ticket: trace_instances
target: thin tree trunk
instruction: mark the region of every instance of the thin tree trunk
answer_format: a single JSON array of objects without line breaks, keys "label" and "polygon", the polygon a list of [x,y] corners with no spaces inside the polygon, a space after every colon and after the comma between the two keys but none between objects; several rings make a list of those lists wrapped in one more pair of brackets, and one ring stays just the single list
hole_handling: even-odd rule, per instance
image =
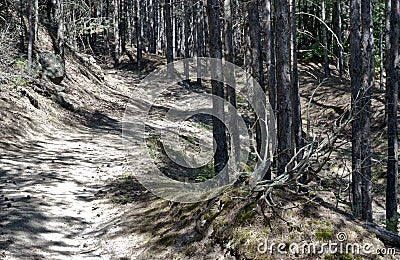
[{"label": "thin tree trunk", "polygon": [[[386,0],[385,3],[385,15],[386,19],[385,28],[385,44],[386,62],[385,66],[386,70],[386,74],[388,73],[390,64],[391,46],[391,42],[390,38],[391,32],[391,27],[390,23],[391,17],[391,0]],[[386,101],[387,99],[388,91],[390,87],[389,86],[389,82],[390,82],[387,77],[385,82],[386,86],[385,91]],[[388,122],[388,108],[386,103],[385,106],[385,116],[384,116],[386,125]]]},{"label": "thin tree trunk", "polygon": [[142,59],[142,30],[141,19],[140,20],[139,16],[141,17],[141,10],[142,8],[140,4],[140,1],[135,0],[134,5],[134,9],[135,15],[134,17],[136,41],[136,52],[137,66],[140,70],[141,67]]},{"label": "thin tree trunk", "polygon": [[350,70],[352,93],[352,109],[353,113],[352,130],[352,199],[354,215],[358,218],[362,216],[363,209],[362,196],[362,191],[361,148],[361,94],[361,59],[360,61],[361,53],[361,39],[360,0],[351,0],[350,31]]},{"label": "thin tree trunk", "polygon": [[292,90],[293,117],[294,140],[295,140],[296,149],[299,150],[303,147],[302,130],[301,109],[299,87],[298,71],[297,50],[297,43],[296,36],[297,32],[296,27],[296,15],[295,0],[292,0],[291,26],[292,30],[291,32],[292,42]]},{"label": "thin tree trunk", "polygon": [[[190,27],[190,13],[189,4],[188,2],[184,2],[184,50],[184,55],[185,59],[189,59],[190,49],[189,42],[190,30],[189,25]],[[190,86],[189,71],[189,62],[185,60],[184,65],[185,83],[186,81],[187,86]]]},{"label": "thin tree trunk", "polygon": [[64,5],[63,0],[58,0],[59,8],[58,13],[58,24],[57,28],[58,44],[59,54],[64,60],[64,46],[65,42],[64,37]]},{"label": "thin tree trunk", "polygon": [[33,0],[28,0],[28,13],[29,33],[28,52],[28,58],[29,74],[33,73],[32,72],[33,66],[33,56],[34,40],[35,36],[34,35],[34,7]]},{"label": "thin tree trunk", "polygon": [[342,13],[341,8],[341,0],[337,0],[336,2],[337,16],[337,25],[336,32],[338,40],[337,54],[338,58],[338,65],[339,73],[340,77],[343,77],[344,72],[343,61],[343,55],[342,36],[342,21],[341,17]]},{"label": "thin tree trunk", "polygon": [[220,7],[219,0],[207,0],[207,7],[209,30],[209,41],[210,57],[217,59],[212,65],[211,73],[214,80],[211,80],[213,97],[213,135],[216,147],[214,157],[214,164],[215,172],[218,173],[222,171],[226,165],[228,160],[227,139],[225,131],[224,120],[224,92],[222,64],[222,47],[221,34]]},{"label": "thin tree trunk", "polygon": [[[197,37],[196,52],[197,57],[201,57],[205,56],[204,53],[204,46],[203,48],[204,39],[203,35],[204,31],[204,27],[203,18],[204,18],[203,11],[203,5],[200,1],[196,1],[195,7],[197,15],[196,30]],[[197,84],[201,85],[201,64],[198,64],[197,69]]]},{"label": "thin tree trunk", "polygon": [[113,13],[114,33],[114,63],[116,67],[119,63],[120,55],[121,54],[120,49],[120,41],[119,22],[119,0],[113,0]]},{"label": "thin tree trunk", "polygon": [[[324,25],[322,25],[322,38],[324,49],[324,72],[325,78],[331,77],[330,76],[329,60],[328,53],[328,46],[327,39],[326,26]],[[326,22],[326,15],[325,4],[325,0],[322,0],[321,2],[322,16],[322,20],[325,24]]]},{"label": "thin tree trunk", "polygon": [[[248,18],[250,35],[250,45],[251,45],[249,49],[251,53],[251,73],[252,75],[260,85],[265,94],[264,76],[262,58],[261,35],[260,20],[258,6],[258,0],[252,0],[247,3]],[[256,118],[256,146],[257,152],[263,159],[264,153],[263,147],[266,145],[262,143],[262,134],[265,122],[261,121],[263,118],[263,115],[257,115],[262,117],[261,118]],[[261,96],[257,97],[254,97],[258,100],[254,100],[253,104],[261,102],[264,103],[265,96]]]},{"label": "thin tree trunk", "polygon": [[372,222],[372,201],[371,168],[370,133],[371,121],[371,90],[374,86],[375,72],[374,46],[373,29],[372,4],[372,0],[364,0],[361,5],[362,27],[362,44],[363,48],[362,59],[362,94],[363,92],[361,103],[362,109],[361,116],[362,134],[361,138],[362,182],[362,219]]},{"label": "thin tree trunk", "polygon": [[268,71],[268,79],[269,101],[274,113],[276,117],[276,109],[277,111],[276,102],[276,79],[275,56],[275,49],[274,30],[273,17],[271,7],[271,0],[265,0],[265,21],[266,19],[265,27],[266,37],[265,44],[266,56],[266,60]]},{"label": "thin tree trunk", "polygon": [[400,5],[399,1],[391,0],[390,13],[390,26],[390,35],[389,37],[390,45],[387,58],[387,93],[386,97],[388,120],[388,151],[387,174],[386,203],[386,229],[397,234],[398,216],[397,210],[398,180],[398,127],[397,123],[398,97],[399,79],[398,75],[399,69],[399,51],[400,45],[399,41],[400,33]]},{"label": "thin tree trunk", "polygon": [[22,0],[20,0],[19,4],[20,10],[19,9],[20,21],[20,25],[21,35],[20,40],[21,48],[20,46],[21,52],[25,53],[25,38],[27,34],[26,28],[24,20],[24,1]]},{"label": "thin tree trunk", "polygon": [[[384,55],[383,44],[384,34],[383,21],[385,17],[384,12],[385,11],[380,9],[379,12],[379,52],[380,62],[379,79],[379,83],[380,89],[382,89],[384,85],[383,79],[384,65]],[[379,5],[380,7],[382,6],[380,5]]]},{"label": "thin tree trunk", "polygon": [[290,67],[290,27],[288,1],[284,0],[275,0],[276,24],[276,63],[277,85],[278,119],[277,117],[278,125],[278,173],[280,174],[284,173],[286,165],[290,169],[292,167],[288,164],[293,156],[292,131],[293,128],[292,117],[291,86]]},{"label": "thin tree trunk", "polygon": [[[171,4],[171,0],[165,0],[164,13],[165,11],[164,17],[165,21],[166,37],[166,44],[167,42],[166,51],[166,56],[167,62],[168,64],[173,62],[173,33],[171,13],[171,8],[172,10]],[[174,71],[172,66],[168,66],[168,77],[173,78]]]},{"label": "thin tree trunk", "polygon": [[152,48],[150,51],[150,52],[155,54],[157,51],[158,27],[158,0],[153,0],[152,3],[153,3],[152,12],[152,25],[153,23],[152,30]]},{"label": "thin tree trunk", "polygon": [[126,0],[121,0],[120,5],[120,28],[121,54],[126,53],[126,43],[127,25],[127,17],[126,12],[127,14]]},{"label": "thin tree trunk", "polygon": [[35,8],[34,6],[35,13],[34,18],[35,16],[34,27],[34,41],[38,40],[37,39],[38,33],[39,17],[39,0],[35,0],[35,4],[34,2]]},{"label": "thin tree trunk", "polygon": [[[266,62],[268,73],[267,87],[268,91],[269,103],[273,111],[274,116],[276,119],[276,110],[277,112],[276,101],[277,97],[276,92],[276,83],[275,52],[275,47],[274,32],[273,28],[274,28],[272,11],[271,6],[271,0],[265,0],[264,15],[265,24],[264,25],[265,37],[266,35],[265,42]],[[264,177],[265,180],[270,180],[272,177],[271,166]]]},{"label": "thin tree trunk", "polygon": [[[231,143],[232,158],[236,162],[240,161],[240,138],[238,129],[237,124],[236,106],[237,106],[236,100],[235,81],[235,71],[231,70],[226,71],[224,76],[227,78],[226,82],[231,82],[232,85],[227,85],[227,93],[228,101],[232,106],[228,106],[229,124],[232,130],[231,137],[232,142]],[[231,0],[224,0],[224,13],[225,19],[224,34],[225,54],[224,56],[226,61],[232,63],[234,62],[233,49],[233,40],[232,19]]]}]

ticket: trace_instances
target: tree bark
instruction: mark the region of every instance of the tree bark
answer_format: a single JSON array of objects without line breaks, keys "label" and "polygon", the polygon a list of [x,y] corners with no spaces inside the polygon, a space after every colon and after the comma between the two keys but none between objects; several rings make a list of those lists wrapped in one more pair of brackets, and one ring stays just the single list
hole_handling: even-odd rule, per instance
[{"label": "tree bark", "polygon": [[153,0],[152,3],[153,4],[152,11],[152,41],[151,48],[150,52],[155,54],[157,51],[158,27],[158,0]]},{"label": "tree bark", "polygon": [[62,57],[60,58],[64,59],[64,46],[65,42],[64,35],[64,5],[63,0],[58,0],[58,6],[59,4],[58,11],[58,23],[57,30],[58,48],[58,54]]},{"label": "tree bark", "polygon": [[[166,56],[167,62],[168,64],[173,62],[173,33],[171,13],[171,0],[165,0],[164,11],[165,12],[164,17],[165,21],[166,39]],[[168,66],[168,77],[173,78],[174,71],[172,66]]]},{"label": "tree bark", "polygon": [[28,58],[29,74],[31,74],[33,69],[33,52],[35,35],[34,34],[34,5],[33,0],[29,0],[28,3],[28,13],[29,33],[28,52]]},{"label": "tree bark", "polygon": [[[232,69],[228,71],[226,71],[224,76],[227,78],[226,82],[230,82],[234,85],[227,85],[227,92],[228,102],[233,106],[229,106],[228,110],[229,120],[229,124],[233,132],[231,134],[231,146],[232,156],[235,161],[236,162],[240,161],[240,138],[237,126],[236,109],[237,105],[236,101],[235,80],[235,73]],[[232,18],[232,11],[231,9],[232,5],[231,0],[224,0],[224,15],[225,19],[224,28],[225,59],[227,62],[234,63],[233,48],[233,41]]]},{"label": "tree bark", "polygon": [[[247,4],[248,18],[250,37],[250,45],[251,45],[249,49],[251,54],[251,74],[256,80],[259,84],[264,92],[265,93],[264,75],[263,68],[262,54],[261,39],[261,33],[260,20],[258,6],[258,0],[250,0]],[[256,149],[258,154],[260,154],[261,158],[264,158],[264,152],[263,148],[266,145],[262,143],[262,132],[265,131],[261,128],[265,128],[265,122],[260,121],[264,119],[263,115],[257,115],[262,118],[257,118],[256,114]],[[257,96],[253,103],[255,105],[259,104],[257,103],[264,104],[265,102],[265,96]]]},{"label": "tree bark", "polygon": [[361,107],[361,75],[362,77],[361,68],[361,37],[360,0],[351,0],[350,31],[350,70],[352,93],[352,109],[353,113],[352,130],[352,193],[353,213],[357,218],[361,218],[363,210],[362,195],[362,179],[361,160],[362,162],[361,153]]},{"label": "tree bark", "polygon": [[34,41],[38,40],[37,39],[38,33],[39,17],[39,0],[35,0],[35,4],[34,2],[35,8],[34,6],[35,13],[34,18],[35,16],[34,27]]},{"label": "tree bark", "polygon": [[361,137],[362,185],[362,219],[372,222],[372,201],[371,168],[370,134],[371,122],[371,90],[374,86],[375,70],[374,47],[373,28],[372,5],[372,0],[364,0],[361,5],[362,27],[362,90],[361,105],[362,109],[361,114],[361,118],[362,132]]},{"label": "tree bark", "polygon": [[114,33],[114,63],[116,67],[119,63],[120,55],[121,54],[120,47],[120,40],[119,21],[119,0],[113,0],[113,13]]},{"label": "tree bark", "polygon": [[224,105],[223,101],[224,97],[222,62],[222,45],[221,34],[220,7],[219,0],[207,0],[207,7],[209,30],[209,43],[210,57],[217,59],[212,65],[212,77],[219,80],[211,80],[213,99],[213,135],[216,147],[214,157],[214,164],[215,172],[218,173],[222,171],[227,163],[228,159],[227,142],[225,127],[222,120],[224,119]]},{"label": "tree bark", "polygon": [[[292,94],[293,116],[293,123],[294,139],[297,152],[303,147],[302,128],[301,109],[299,87],[298,71],[297,50],[297,43],[296,36],[297,38],[296,21],[296,9],[295,0],[292,0],[291,25],[292,52],[291,58],[292,62]],[[298,160],[301,160],[303,154],[299,154]],[[302,180],[306,180],[305,176]]]},{"label": "tree bark", "polygon": [[399,1],[391,0],[390,13],[390,26],[390,34],[389,38],[390,44],[387,60],[387,93],[386,97],[388,121],[388,148],[387,177],[386,200],[386,228],[390,231],[397,233],[398,217],[397,209],[398,181],[398,127],[397,122],[398,98],[399,76],[398,78],[399,64],[399,58],[400,16],[400,5]]},{"label": "tree bark", "polygon": [[[328,48],[327,37],[326,28],[325,24],[323,26],[322,24],[322,38],[324,49],[324,72],[325,78],[331,77],[330,76],[329,60],[328,53]],[[322,21],[325,23],[326,23],[326,15],[325,4],[325,0],[322,0],[321,2],[322,16]]]},{"label": "tree bark", "polygon": [[[196,1],[195,7],[197,15],[196,30],[196,37],[197,35],[196,44],[196,53],[197,57],[201,57],[205,56],[204,51],[204,28],[203,17],[204,19],[203,10],[203,5],[201,1]],[[197,84],[201,85],[201,64],[198,64],[197,69]]]},{"label": "tree bark", "polygon": [[341,4],[341,0],[337,0],[336,2],[337,16],[337,27],[335,33],[337,34],[338,42],[337,46],[338,65],[339,73],[340,77],[343,77],[344,71],[343,58],[342,33],[342,21],[341,17],[342,13]]},{"label": "tree bark", "polygon": [[135,0],[133,4],[134,8],[134,25],[135,29],[136,47],[136,52],[137,66],[140,70],[141,67],[142,59],[142,32],[141,19],[138,17],[141,16],[141,8],[140,3],[136,0]]},{"label": "tree bark", "polygon": [[288,164],[293,156],[292,131],[293,128],[292,117],[291,86],[290,71],[290,28],[288,2],[285,0],[275,0],[276,26],[276,64],[277,86],[277,103],[278,110],[277,114],[278,128],[278,174],[281,174],[285,172],[285,167],[292,168]]},{"label": "tree bark", "polygon": [[268,86],[269,102],[274,112],[276,117],[276,108],[277,110],[276,103],[276,78],[275,47],[274,32],[273,27],[274,29],[273,17],[271,7],[271,0],[265,0],[265,6],[264,11],[265,9],[264,19],[266,20],[264,29],[266,34],[265,44],[266,58],[266,62],[268,70]]},{"label": "tree bark", "polygon": [[[189,25],[190,27],[190,19],[191,15],[188,2],[184,2],[184,50],[184,55],[185,59],[189,59],[190,55],[190,43],[189,45],[190,30]],[[190,62],[186,61],[184,63],[184,67],[185,81],[188,87],[190,85],[189,72],[189,63]]]}]

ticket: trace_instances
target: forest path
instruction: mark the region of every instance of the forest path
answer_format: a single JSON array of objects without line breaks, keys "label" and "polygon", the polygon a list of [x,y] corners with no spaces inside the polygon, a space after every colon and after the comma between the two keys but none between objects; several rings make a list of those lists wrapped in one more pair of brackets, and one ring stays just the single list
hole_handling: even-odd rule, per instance
[{"label": "forest path", "polygon": [[[129,168],[125,155],[121,135],[123,109],[120,108],[115,114],[98,112],[93,113],[94,123],[88,127],[79,125],[60,128],[55,127],[49,132],[37,133],[29,138],[14,143],[0,142],[0,207],[0,258],[13,259],[78,259],[82,258],[103,259],[114,259],[125,256],[134,259],[138,258],[142,247],[147,242],[146,235],[132,233],[122,238],[115,234],[124,227],[118,224],[125,210],[123,205],[107,203],[108,199],[101,195],[107,189],[107,185],[128,172]],[[130,86],[137,78],[125,79],[119,72],[109,70],[105,78],[115,95],[110,95],[105,89],[101,95],[109,100],[124,104],[121,100],[116,100],[118,95],[127,97]],[[140,201],[136,206],[141,207]]]}]

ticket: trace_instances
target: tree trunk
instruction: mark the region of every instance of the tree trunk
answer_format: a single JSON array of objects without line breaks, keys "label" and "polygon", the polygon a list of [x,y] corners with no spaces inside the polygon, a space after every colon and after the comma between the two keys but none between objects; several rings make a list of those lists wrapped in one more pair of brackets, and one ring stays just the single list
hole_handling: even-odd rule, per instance
[{"label": "tree trunk", "polygon": [[113,0],[113,13],[114,33],[114,63],[116,67],[119,63],[120,55],[121,54],[120,47],[120,41],[119,22],[119,0]]},{"label": "tree trunk", "polygon": [[338,64],[339,73],[340,77],[343,77],[344,72],[343,61],[343,55],[342,36],[342,21],[341,17],[342,13],[341,8],[341,0],[337,0],[336,2],[337,16],[337,24],[336,33],[338,40],[337,48]]},{"label": "tree trunk", "polygon": [[274,30],[273,17],[271,7],[271,0],[265,0],[265,15],[264,19],[266,20],[264,29],[266,34],[265,45],[266,56],[266,60],[268,71],[268,87],[269,101],[276,117],[276,108],[277,110],[276,103],[276,82],[275,53],[275,49]]},{"label": "tree trunk", "polygon": [[[247,4],[248,18],[250,37],[250,45],[251,45],[249,49],[251,54],[251,73],[252,75],[260,85],[264,92],[265,93],[264,75],[263,68],[262,56],[261,37],[260,19],[259,15],[258,4],[258,0],[250,0]],[[257,115],[262,118],[257,118],[256,114],[256,145],[257,153],[260,154],[261,158],[264,158],[264,152],[263,148],[266,145],[262,143],[262,132],[265,131],[261,128],[265,128],[265,122],[259,120],[264,118],[263,115]],[[265,96],[257,96],[252,104],[257,105],[258,103],[263,104],[265,103]]]},{"label": "tree trunk", "polygon": [[34,7],[33,0],[28,0],[28,13],[29,33],[28,52],[28,58],[29,74],[31,74],[33,69],[33,56],[34,40],[35,36],[34,35]]},{"label": "tree trunk", "polygon": [[158,0],[153,0],[152,3],[153,3],[152,12],[152,25],[153,23],[152,30],[152,45],[151,43],[152,48],[151,48],[150,52],[155,54],[157,51],[158,27]]},{"label": "tree trunk", "polygon": [[126,44],[127,26],[127,13],[126,0],[121,0],[120,5],[120,26],[121,50],[121,54],[126,53]]},{"label": "tree trunk", "polygon": [[[184,55],[185,59],[189,59],[190,51],[189,39],[190,35],[190,27],[189,29],[190,23],[190,19],[191,15],[188,2],[184,2],[184,50]],[[190,86],[189,71],[189,62],[185,60],[184,64],[184,68],[185,80],[187,86]]]},{"label": "tree trunk", "polygon": [[136,0],[135,0],[133,4],[134,6],[134,25],[135,29],[136,47],[136,54],[137,66],[140,70],[141,66],[142,60],[142,32],[141,27],[142,29],[141,23],[141,19],[139,19],[139,16],[141,16],[141,8],[140,3]]},{"label": "tree trunk", "polygon": [[352,94],[352,109],[353,113],[352,130],[352,193],[353,213],[358,218],[362,217],[363,208],[362,197],[362,179],[361,160],[362,162],[361,153],[361,114],[361,68],[361,39],[360,0],[351,0],[350,31],[350,70]]},{"label": "tree trunk", "polygon": [[386,97],[388,121],[388,151],[387,174],[386,203],[386,228],[392,232],[397,233],[398,217],[397,209],[398,181],[398,127],[397,123],[398,95],[399,80],[398,76],[399,66],[399,59],[400,15],[400,5],[399,1],[391,0],[390,13],[390,34],[389,38],[390,42],[389,52],[387,58],[387,93]]},{"label": "tree trunk", "polygon": [[38,33],[39,17],[39,0],[35,0],[34,4],[35,6],[34,8],[35,12],[35,16],[34,14],[35,19],[34,24],[34,41],[38,40],[37,39]]},{"label": "tree trunk", "polygon": [[[266,55],[265,56],[267,68],[267,87],[268,93],[269,103],[271,107],[275,118],[276,118],[276,113],[277,109],[276,104],[276,83],[275,52],[275,47],[274,32],[273,28],[274,28],[272,11],[271,6],[271,0],[265,0],[264,7],[264,24],[263,29],[265,33],[265,45],[264,50]],[[272,177],[271,166],[264,177],[265,180],[270,180]]]},{"label": "tree trunk", "polygon": [[[292,94],[293,116],[293,123],[294,139],[297,151],[303,147],[302,128],[301,109],[299,87],[298,72],[297,49],[297,43],[296,36],[297,38],[296,21],[296,9],[295,0],[292,0],[291,24],[292,54]],[[300,160],[302,158],[302,154],[300,154],[298,159]],[[302,179],[305,180],[305,178]]]},{"label": "tree trunk", "polygon": [[[327,37],[326,28],[325,24],[323,26],[322,24],[322,38],[324,49],[324,72],[325,78],[331,77],[330,76],[329,60],[328,53],[328,48]],[[322,16],[322,21],[325,23],[326,23],[326,15],[325,4],[325,0],[322,0],[321,2]]]},{"label": "tree trunk", "polygon": [[209,30],[209,43],[210,57],[219,60],[213,62],[211,71],[212,77],[219,80],[211,80],[213,99],[213,135],[216,147],[214,157],[214,164],[215,172],[218,173],[222,171],[226,165],[228,160],[227,141],[223,119],[224,121],[224,93],[222,63],[222,49],[221,32],[220,9],[219,0],[207,0],[207,7]]},{"label": "tree trunk", "polygon": [[[235,79],[235,71],[231,70],[224,72],[227,74],[223,75],[228,79],[226,82],[230,82],[234,85],[227,85],[227,95],[229,103],[233,106],[228,106],[229,124],[232,130],[231,137],[232,142],[231,143],[232,158],[237,162],[240,161],[240,138],[237,126],[236,109],[237,104],[236,103]],[[232,63],[234,62],[233,49],[233,40],[232,19],[231,0],[224,0],[224,17],[225,15],[224,34],[225,54],[224,56],[226,61]]]},{"label": "tree trunk", "polygon": [[362,129],[361,138],[362,184],[362,219],[372,222],[372,201],[371,170],[370,131],[371,121],[371,90],[374,86],[375,70],[374,48],[372,6],[372,0],[364,0],[361,5],[362,27],[362,73],[362,94],[361,105],[362,109],[361,114],[361,121]]},{"label": "tree trunk", "polygon": [[[167,62],[168,64],[173,62],[173,33],[171,13],[171,0],[165,0],[164,13],[165,11],[164,17],[165,21],[166,37],[166,56]],[[174,71],[172,66],[168,66],[168,77],[173,78]]]},{"label": "tree trunk", "polygon": [[384,85],[383,81],[384,63],[384,53],[383,46],[384,34],[383,21],[385,18],[384,14],[384,10],[385,9],[381,10],[381,5],[378,6],[380,6],[379,13],[379,52],[380,62],[379,67],[380,65],[379,76],[379,83],[380,89],[383,89],[383,85]]},{"label": "tree trunk", "polygon": [[[391,0],[386,0],[385,3],[385,14],[386,18],[385,29],[385,44],[386,62],[385,67],[386,69],[387,78],[390,64],[391,48],[391,42],[390,38],[391,32],[391,27],[390,23],[391,19],[391,8],[392,4]],[[389,89],[389,85],[390,79],[389,81],[386,77],[386,86],[385,91],[386,99],[388,94]],[[385,122],[388,123],[388,108],[386,103],[385,106]]]},{"label": "tree trunk", "polygon": [[20,48],[21,52],[25,53],[25,38],[27,34],[26,28],[24,20],[24,2],[26,1],[20,0],[19,5],[20,11],[19,9],[20,21],[20,29],[21,33],[20,38]]},{"label": "tree trunk", "polygon": [[65,42],[64,37],[64,5],[63,0],[59,0],[58,3],[59,4],[58,11],[58,24],[57,29],[58,47],[58,53],[64,60],[64,46]]},{"label": "tree trunk", "polygon": [[[276,26],[276,64],[277,86],[277,105],[278,109],[277,113],[278,129],[278,174],[284,173],[285,169],[293,155],[292,132],[293,125],[292,120],[291,86],[290,71],[290,28],[288,2],[285,0],[275,0]],[[288,168],[290,171],[290,164]]]},{"label": "tree trunk", "polygon": [[[201,57],[205,56],[204,53],[204,28],[203,17],[204,19],[203,10],[203,6],[202,2],[198,1],[196,1],[195,7],[197,15],[196,30],[197,39],[196,48],[196,53],[197,57]],[[201,85],[201,65],[200,63],[197,67],[197,84]]]}]

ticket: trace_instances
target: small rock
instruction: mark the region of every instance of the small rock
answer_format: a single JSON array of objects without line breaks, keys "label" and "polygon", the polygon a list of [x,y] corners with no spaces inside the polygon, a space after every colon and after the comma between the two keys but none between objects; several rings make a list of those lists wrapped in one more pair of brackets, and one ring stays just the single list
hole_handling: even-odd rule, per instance
[{"label": "small rock", "polygon": [[42,74],[44,76],[51,80],[55,84],[59,85],[65,76],[66,72],[65,71],[65,64],[63,59],[58,55],[48,52],[41,52],[40,55],[39,62],[41,66]]},{"label": "small rock", "polygon": [[7,207],[9,208],[13,205],[11,203],[7,203]]}]

